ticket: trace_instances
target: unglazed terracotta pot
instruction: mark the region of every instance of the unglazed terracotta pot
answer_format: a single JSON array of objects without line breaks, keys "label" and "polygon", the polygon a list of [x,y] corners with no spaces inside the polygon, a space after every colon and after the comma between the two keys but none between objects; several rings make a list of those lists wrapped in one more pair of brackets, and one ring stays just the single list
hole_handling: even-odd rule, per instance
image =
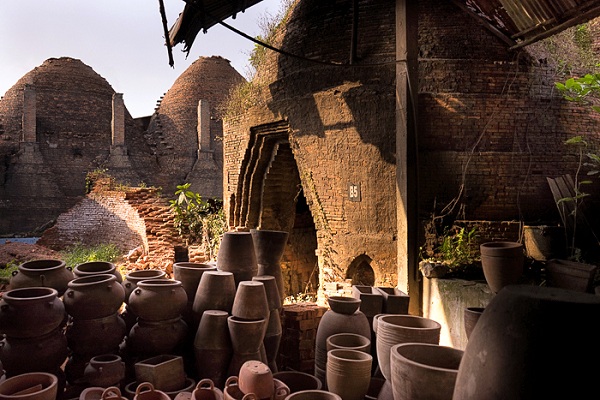
[{"label": "unglazed terracotta pot", "polygon": [[499,241],[497,242],[488,242],[480,245],[481,261],[484,275],[489,287],[494,293],[498,293],[505,286],[518,283],[523,274],[524,262],[524,248],[522,244],[517,242]]},{"label": "unglazed terracotta pot", "polygon": [[173,264],[173,275],[174,279],[180,281],[187,295],[187,303],[183,315],[184,319],[195,333],[198,321],[195,320],[193,316],[193,304],[200,280],[204,272],[211,271],[216,271],[216,266],[211,264],[190,262],[177,262]]},{"label": "unglazed terracotta pot", "polygon": [[226,311],[218,310],[208,310],[204,312],[196,333],[193,344],[196,364],[196,369],[199,376],[211,379],[214,384],[222,389],[228,376],[227,371],[232,357],[233,351],[229,333],[228,320],[229,315]]},{"label": "unglazed terracotta pot", "polygon": [[390,352],[392,347],[397,344],[411,342],[422,343],[439,344],[441,326],[438,322],[428,318],[410,315],[389,314],[379,317],[377,325],[377,329],[376,348],[378,361],[382,375],[386,379],[391,381],[390,362]]},{"label": "unglazed terracotta pot", "polygon": [[180,281],[163,278],[156,279],[144,280],[137,283],[137,286],[131,294],[129,298],[128,308],[136,315],[140,318],[146,321],[162,321],[181,317],[187,303],[187,295]]},{"label": "unglazed terracotta pot", "polygon": [[274,387],[273,374],[268,365],[257,360],[251,360],[245,362],[240,368],[238,378],[238,386],[243,393],[253,393],[262,399],[268,399],[272,397],[274,393]]},{"label": "unglazed terracotta pot", "polygon": [[11,337],[20,338],[35,337],[47,334],[61,326],[67,317],[63,303],[58,297],[58,293],[56,289],[44,287],[32,287],[10,290],[4,293],[0,299],[0,333]]},{"label": "unglazed terracotta pot", "polygon": [[205,378],[199,381],[191,395],[192,400],[223,400],[223,392],[219,388],[215,386],[214,382],[210,379]]},{"label": "unglazed terracotta pot", "polygon": [[227,378],[223,392],[225,400],[261,400],[256,394],[252,393],[248,393],[246,394],[241,391],[238,385],[238,376],[232,375]]},{"label": "unglazed terracotta pot", "polygon": [[341,296],[329,296],[327,300],[329,306],[331,310],[338,313],[351,315],[355,313],[359,309],[361,304],[361,300],[353,297]]},{"label": "unglazed terracotta pot", "polygon": [[0,383],[0,400],[56,400],[58,392],[58,377],[54,374],[43,372],[30,372],[11,377]]},{"label": "unglazed terracotta pot", "polygon": [[169,320],[159,321],[148,321],[141,319],[134,325],[129,333],[127,342],[127,346],[134,354],[170,354],[174,352],[182,346],[188,334],[188,327],[181,317]]},{"label": "unglazed terracotta pot", "polygon": [[465,329],[466,334],[468,340],[475,326],[481,315],[485,309],[484,307],[466,307],[463,311],[463,317]]},{"label": "unglazed terracotta pot", "polygon": [[369,353],[371,346],[371,341],[367,338],[365,336],[353,333],[345,333],[340,333],[329,336],[326,341],[326,350],[328,351],[336,349],[357,350]]},{"label": "unglazed terracotta pot", "polygon": [[589,398],[591,393],[596,393],[597,369],[592,367],[600,356],[600,351],[595,344],[598,338],[598,316],[600,312],[600,296],[563,289],[525,285],[511,285],[505,287],[494,296],[479,319],[466,346],[457,377],[453,400],[476,399],[525,399],[568,398],[572,399]]},{"label": "unglazed terracotta pot", "polygon": [[363,400],[368,391],[370,383],[371,377],[372,362],[373,358],[370,354],[359,350],[335,349],[327,352],[326,373],[327,387],[330,392],[337,394],[344,400]]},{"label": "unglazed terracotta pot", "polygon": [[61,329],[56,329],[49,333],[38,337],[22,338],[7,337],[3,339],[0,349],[0,358],[8,376],[12,376],[25,373],[43,370],[48,371],[58,368],[67,358],[69,354],[68,344],[66,338]]},{"label": "unglazed terracotta pot", "polygon": [[222,271],[207,271],[202,275],[194,300],[192,308],[194,319],[198,325],[204,311],[209,310],[220,310],[225,311],[230,314],[231,313],[234,300],[236,293],[236,287],[233,273]]},{"label": "unglazed terracotta pot", "polygon": [[127,274],[123,280],[122,284],[125,290],[125,302],[128,303],[129,301],[129,297],[139,282],[143,280],[154,279],[160,279],[166,277],[166,272],[161,270],[155,269],[150,269],[148,270],[138,270],[132,271]]},{"label": "unglazed terracotta pot", "polygon": [[66,267],[66,263],[62,260],[52,259],[41,259],[39,260],[27,261],[19,265],[13,273],[9,283],[9,288],[14,289],[26,287],[50,287],[56,289],[59,296],[62,296],[67,288],[67,283],[75,278],[70,267]]},{"label": "unglazed terracotta pot", "polygon": [[462,350],[440,345],[424,343],[404,343],[392,346],[391,351],[391,381],[394,398],[410,400],[452,400],[458,370],[463,354]]},{"label": "unglazed terracotta pot", "polygon": [[117,313],[124,301],[125,295],[124,289],[113,274],[97,274],[76,278],[70,281],[63,297],[63,303],[68,314],[74,318],[81,319],[93,319],[106,317]]},{"label": "unglazed terracotta pot", "polygon": [[120,284],[123,282],[123,278],[121,274],[114,263],[103,261],[90,261],[88,262],[80,263],[73,268],[73,273],[75,277],[83,277],[91,275],[104,274],[111,274],[115,276]]},{"label": "unglazed terracotta pot", "polygon": [[92,357],[84,369],[84,377],[88,384],[94,386],[103,387],[118,386],[125,377],[125,364],[119,355],[113,354],[105,354]]},{"label": "unglazed terracotta pot", "polygon": [[136,389],[135,394],[133,398],[135,400],[170,400],[170,398],[165,392],[155,389],[151,383],[147,382],[143,382],[138,385]]},{"label": "unglazed terracotta pot", "polygon": [[[194,379],[188,377],[185,379],[185,383],[183,387],[177,390],[171,391],[166,391],[162,390],[169,398],[169,399],[173,400],[177,398],[181,400],[183,396],[186,400],[191,400],[191,394],[195,387],[196,383]],[[125,391],[129,399],[134,399],[137,387],[141,384],[136,381],[131,382],[125,386]]]},{"label": "unglazed terracotta pot", "polygon": [[239,282],[232,307],[231,315],[240,319],[251,320],[268,319],[270,316],[270,311],[265,289],[264,285],[262,282],[250,280],[251,281],[243,281]]},{"label": "unglazed terracotta pot", "polygon": [[92,357],[98,355],[117,352],[120,345],[126,335],[126,326],[124,320],[116,313],[106,317],[94,319],[74,319],[67,325],[65,333],[68,341],[69,347],[73,352],[79,355]]},{"label": "unglazed terracotta pot", "polygon": [[218,270],[230,272],[234,275],[236,289],[240,281],[251,281],[252,277],[258,275],[258,265],[252,236],[250,232],[235,232],[225,232],[222,237],[217,256],[217,266]]}]

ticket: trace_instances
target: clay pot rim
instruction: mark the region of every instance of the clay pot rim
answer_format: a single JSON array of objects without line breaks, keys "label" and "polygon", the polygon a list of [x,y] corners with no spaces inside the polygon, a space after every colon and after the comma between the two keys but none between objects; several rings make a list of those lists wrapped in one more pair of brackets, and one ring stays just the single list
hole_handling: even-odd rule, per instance
[{"label": "clay pot rim", "polygon": [[227,318],[229,323],[229,321],[231,321],[236,323],[247,324],[255,324],[257,325],[265,323],[267,321],[266,318],[250,320],[231,315]]},{"label": "clay pot rim", "polygon": [[[196,383],[192,378],[186,376],[184,387],[180,389],[173,391],[167,391],[156,389],[153,385],[153,390],[156,392],[161,392],[166,394],[170,397],[174,394],[187,391],[187,392],[191,392],[190,388],[191,389],[195,387]],[[140,385],[143,383],[150,383],[146,382],[139,383],[134,380],[126,385],[124,390],[130,397],[128,398],[132,399],[135,394],[138,387]],[[145,393],[151,390],[149,388],[148,390],[140,391],[140,393]]]},{"label": "clay pot rim", "polygon": [[346,349],[334,349],[327,352],[327,360],[329,361],[330,357],[339,360],[343,360],[343,362],[354,363],[363,363],[373,359],[372,355],[363,351],[358,350]]},{"label": "clay pot rim", "polygon": [[[429,343],[412,342],[410,343],[402,343],[394,345],[390,349],[391,355],[391,359],[399,359],[408,364],[433,370],[448,372],[454,372],[457,374],[464,352],[463,350],[447,346],[433,344]],[[433,357],[437,361],[448,357],[458,359],[456,363],[456,368],[443,367],[432,363],[426,363],[409,357],[401,352],[411,348],[418,348],[425,349],[428,351],[432,351],[441,352],[441,354]]]},{"label": "clay pot rim", "polygon": [[344,349],[349,349],[356,350],[371,345],[371,340],[363,335],[347,332],[342,332],[328,336],[326,340],[326,344],[330,344],[333,346],[341,346],[338,344],[333,342],[335,339],[343,337],[349,337],[358,339],[362,343],[358,343],[355,345],[350,347],[348,346],[343,346]]},{"label": "clay pot rim", "polygon": [[27,261],[23,263],[18,266],[18,270],[29,272],[38,272],[42,270],[51,270],[65,268],[67,263],[63,260],[57,259],[40,259],[36,260]]},{"label": "clay pot rim", "polygon": [[116,275],[104,273],[102,274],[93,274],[79,277],[75,278],[67,283],[68,288],[87,286],[105,283],[113,281],[113,283],[117,281]]},{"label": "clay pot rim", "polygon": [[[389,314],[380,316],[378,319],[377,325],[378,327],[378,333],[382,326],[388,325],[393,326],[402,327],[403,329],[426,330],[432,330],[441,329],[441,324],[436,321],[435,320],[419,316],[404,314]],[[388,321],[390,319],[415,322],[423,322],[429,326],[422,326],[399,324]]]},{"label": "clay pot rim", "polygon": [[[320,389],[312,389],[310,390],[304,390],[292,393],[288,396],[293,400],[293,398],[304,395],[312,395],[309,397],[304,397],[313,399],[314,398],[332,400],[343,400],[340,396],[332,392]],[[314,397],[318,395],[321,397]]]},{"label": "clay pot rim", "polygon": [[295,371],[289,370],[291,371],[278,371],[273,374],[274,378],[279,380],[289,386],[291,386],[286,382],[286,378],[293,379],[299,377],[302,379],[311,380],[309,381],[314,382],[317,387],[316,389],[305,389],[308,390],[320,390],[322,387],[322,382],[314,375],[305,372],[299,371]]},{"label": "clay pot rim", "polygon": [[178,262],[173,264],[173,267],[176,268],[184,270],[203,271],[205,271],[216,270],[216,266],[209,264],[205,263],[185,262]]},{"label": "clay pot rim", "polygon": [[90,261],[86,262],[80,263],[75,266],[73,270],[77,272],[87,273],[91,273],[98,272],[95,270],[86,270],[85,266],[86,267],[103,266],[109,266],[111,270],[112,268],[116,268],[116,265],[114,263],[106,261]]},{"label": "clay pot rim", "polygon": [[119,355],[115,354],[100,354],[102,355],[97,355],[91,358],[90,361],[91,362],[101,363],[106,362],[115,362],[122,361],[122,359]]},{"label": "clay pot rim", "polygon": [[[55,289],[50,287],[25,287],[23,288],[18,288],[7,291],[1,294],[0,298],[7,299],[11,302],[20,302],[37,301],[45,299],[57,297],[59,292]],[[40,292],[38,295],[26,297],[20,297],[19,295],[25,292]]]},{"label": "clay pot rim", "polygon": [[[7,379],[0,384],[0,396],[5,399],[21,399],[25,396],[29,396],[34,394],[38,394],[44,392],[49,392],[58,388],[58,377],[54,374],[43,372],[30,372],[27,373],[16,375]],[[12,394],[2,393],[6,386],[13,384],[13,385],[17,384],[25,379],[33,379],[38,378],[40,381],[43,380],[43,382],[37,382],[42,384],[42,389],[29,395],[13,395],[17,392],[35,386],[29,383],[25,386],[19,387],[17,386],[16,391]]]},{"label": "clay pot rim", "polygon": [[166,272],[158,269],[150,269],[146,270],[138,270],[129,272],[125,277],[126,279],[131,281],[132,279],[136,281],[147,279],[155,279],[161,277],[166,276]]},{"label": "clay pot rim", "polygon": [[137,283],[137,286],[142,288],[147,287],[147,288],[164,287],[175,286],[173,287],[182,286],[182,282],[178,280],[167,278],[157,278],[155,279],[148,279],[142,280]]}]

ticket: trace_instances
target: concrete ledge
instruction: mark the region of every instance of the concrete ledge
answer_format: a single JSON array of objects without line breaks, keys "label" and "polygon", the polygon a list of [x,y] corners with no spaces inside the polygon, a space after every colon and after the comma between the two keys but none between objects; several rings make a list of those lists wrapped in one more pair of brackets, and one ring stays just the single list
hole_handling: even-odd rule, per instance
[{"label": "concrete ledge", "polygon": [[485,281],[470,281],[458,279],[423,278],[423,316],[439,322],[442,326],[440,337],[440,344],[465,350],[467,342],[466,334],[464,329],[463,310],[467,307],[486,307],[489,302],[494,295]]}]

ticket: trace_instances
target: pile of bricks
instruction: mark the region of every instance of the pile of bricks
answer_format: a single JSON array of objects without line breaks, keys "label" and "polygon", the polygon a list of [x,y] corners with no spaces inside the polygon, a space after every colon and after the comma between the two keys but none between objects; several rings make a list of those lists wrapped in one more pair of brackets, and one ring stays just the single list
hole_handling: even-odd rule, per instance
[{"label": "pile of bricks", "polygon": [[314,374],[315,356],[315,345],[317,329],[322,316],[327,311],[326,307],[320,306],[315,303],[303,302],[284,305],[282,312],[282,332],[283,332],[278,355],[278,366],[279,370],[292,370]]}]

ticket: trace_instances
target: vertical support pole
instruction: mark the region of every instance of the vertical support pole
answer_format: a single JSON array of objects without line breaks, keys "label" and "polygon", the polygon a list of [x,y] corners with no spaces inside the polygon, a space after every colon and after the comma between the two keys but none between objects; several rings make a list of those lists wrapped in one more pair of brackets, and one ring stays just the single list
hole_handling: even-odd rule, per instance
[{"label": "vertical support pole", "polygon": [[112,146],[124,146],[125,142],[125,121],[124,108],[123,93],[114,93],[112,99],[112,119],[111,123],[112,137]]},{"label": "vertical support pole", "polygon": [[422,316],[422,293],[419,276],[418,265],[418,157],[416,119],[418,88],[418,2],[411,0],[396,0],[396,76],[396,181],[398,250],[397,254],[398,272],[398,287],[410,295],[409,313]]},{"label": "vertical support pole", "polygon": [[27,84],[24,86],[23,97],[23,104],[22,127],[22,141],[28,143],[37,143],[36,126],[36,89],[31,85]]}]

